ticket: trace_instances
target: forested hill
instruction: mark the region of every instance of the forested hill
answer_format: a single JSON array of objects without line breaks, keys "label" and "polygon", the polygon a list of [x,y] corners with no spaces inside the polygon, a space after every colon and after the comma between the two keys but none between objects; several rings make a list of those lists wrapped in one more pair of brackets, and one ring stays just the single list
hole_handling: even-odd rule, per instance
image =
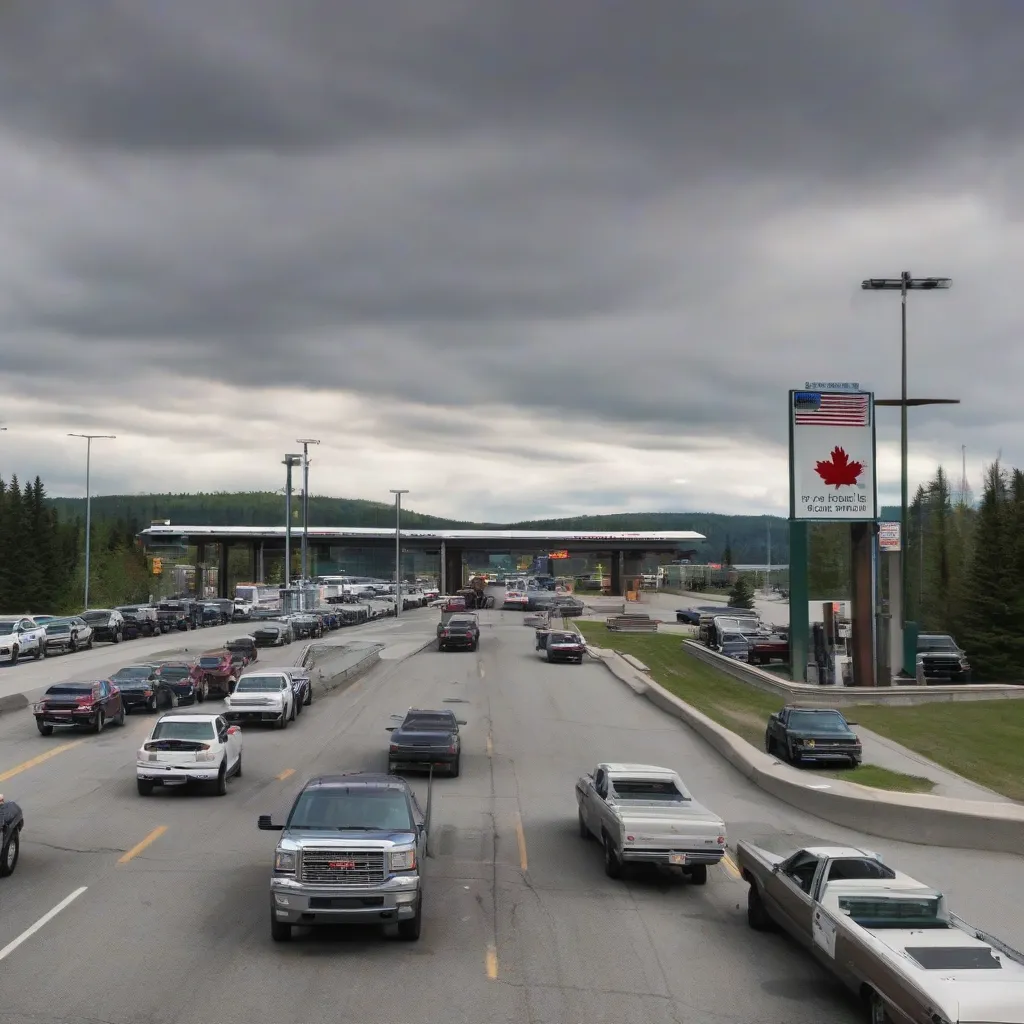
[{"label": "forested hill", "polygon": [[[586,516],[502,524],[450,520],[402,509],[403,525],[410,528],[502,528],[601,531],[693,530],[705,535],[709,541],[697,557],[717,561],[729,545],[734,564],[758,564],[766,561],[768,533],[771,537],[771,561],[776,564],[788,561],[788,530],[786,520],[782,517],[726,515],[711,513],[639,513]],[[274,526],[283,522],[283,495],[272,492],[158,494],[97,496],[92,499],[92,514],[96,520],[119,520],[141,530],[153,520],[167,519],[176,524]],[[311,526],[390,527],[394,522],[394,507],[390,504],[354,499],[316,496],[310,497],[310,522]],[[84,518],[84,499],[49,498],[62,521]],[[295,500],[296,515],[300,504]]]}]

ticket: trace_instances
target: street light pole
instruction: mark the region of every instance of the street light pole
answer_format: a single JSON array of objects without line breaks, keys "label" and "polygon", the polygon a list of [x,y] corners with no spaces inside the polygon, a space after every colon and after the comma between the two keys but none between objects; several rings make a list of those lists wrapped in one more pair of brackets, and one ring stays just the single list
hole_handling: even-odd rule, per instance
[{"label": "street light pole", "polygon": [[303,528],[301,548],[301,573],[303,581],[308,580],[308,524],[309,502],[309,468],[308,445],[319,445],[321,441],[314,439],[298,439],[296,443],[303,445],[303,483],[302,512]]},{"label": "street light pole", "polygon": [[[909,564],[905,550],[908,522],[908,407],[912,405],[943,404],[958,404],[958,400],[933,400],[921,399],[913,400],[908,398],[907,303],[908,291],[948,290],[952,284],[952,279],[943,277],[914,278],[910,272],[904,270],[898,278],[879,278],[862,280],[861,290],[872,291],[899,291],[901,295],[901,397],[899,401],[889,400],[875,401],[876,405],[899,405],[901,409],[901,507],[900,594],[899,611],[900,633],[902,638],[907,621],[907,585],[909,577]],[[913,674],[914,665],[908,665],[909,660],[904,642],[903,667],[906,674]]]},{"label": "street light pole", "polygon": [[283,464],[286,466],[286,513],[284,576],[284,588],[289,589],[291,580],[291,572],[290,559],[291,555],[292,485],[292,473],[293,467],[301,465],[302,461],[302,456],[298,454],[286,454]]},{"label": "street light pole", "polygon": [[396,577],[396,619],[402,612],[401,588],[401,536],[400,532],[401,522],[401,494],[409,493],[408,489],[391,489],[390,493],[395,494],[396,524],[395,571]]},{"label": "street light pole", "polygon": [[88,610],[89,604],[91,538],[91,488],[90,484],[91,462],[91,440],[96,439],[115,439],[117,435],[94,435],[78,433],[69,433],[67,436],[87,439],[86,494],[85,560],[84,607]]}]

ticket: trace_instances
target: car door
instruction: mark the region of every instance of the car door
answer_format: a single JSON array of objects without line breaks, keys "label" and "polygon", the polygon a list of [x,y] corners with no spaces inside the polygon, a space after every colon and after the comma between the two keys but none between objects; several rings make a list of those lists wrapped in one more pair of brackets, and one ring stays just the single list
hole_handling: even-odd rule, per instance
[{"label": "car door", "polygon": [[778,866],[765,883],[765,891],[778,919],[793,936],[806,945],[811,945],[813,916],[816,905],[812,895],[816,890],[817,880],[823,869],[823,860],[806,851],[799,851]]},{"label": "car door", "polygon": [[599,767],[595,772],[587,789],[586,810],[586,823],[593,834],[600,835],[603,826],[606,811],[605,802],[608,791],[608,780],[606,771]]},{"label": "car door", "polygon": [[104,680],[98,684],[99,696],[99,701],[105,717],[108,721],[116,717],[119,711],[120,699],[120,694],[119,690],[111,685],[108,681]]}]

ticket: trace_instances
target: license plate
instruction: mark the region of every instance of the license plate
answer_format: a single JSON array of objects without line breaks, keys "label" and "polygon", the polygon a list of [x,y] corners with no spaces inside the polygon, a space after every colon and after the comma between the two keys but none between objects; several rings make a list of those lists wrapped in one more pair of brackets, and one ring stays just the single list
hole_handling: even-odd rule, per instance
[{"label": "license plate", "polygon": [[685,865],[687,860],[686,855],[681,853],[671,853],[669,856],[669,863],[672,865]]}]

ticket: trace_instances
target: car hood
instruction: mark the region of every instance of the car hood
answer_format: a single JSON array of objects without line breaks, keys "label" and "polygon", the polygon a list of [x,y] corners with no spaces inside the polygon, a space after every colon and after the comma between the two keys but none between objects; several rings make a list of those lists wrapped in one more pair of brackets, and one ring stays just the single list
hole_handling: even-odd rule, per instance
[{"label": "car hood", "polygon": [[336,847],[339,842],[352,842],[361,843],[372,842],[387,845],[405,846],[414,843],[416,839],[415,832],[406,830],[390,831],[364,830],[346,830],[330,831],[322,829],[285,829],[282,838],[305,847]]},{"label": "car hood", "polygon": [[117,685],[120,690],[129,692],[138,691],[142,691],[148,689],[152,689],[155,684],[156,680],[148,679],[132,679],[120,680],[114,679],[113,682]]}]

